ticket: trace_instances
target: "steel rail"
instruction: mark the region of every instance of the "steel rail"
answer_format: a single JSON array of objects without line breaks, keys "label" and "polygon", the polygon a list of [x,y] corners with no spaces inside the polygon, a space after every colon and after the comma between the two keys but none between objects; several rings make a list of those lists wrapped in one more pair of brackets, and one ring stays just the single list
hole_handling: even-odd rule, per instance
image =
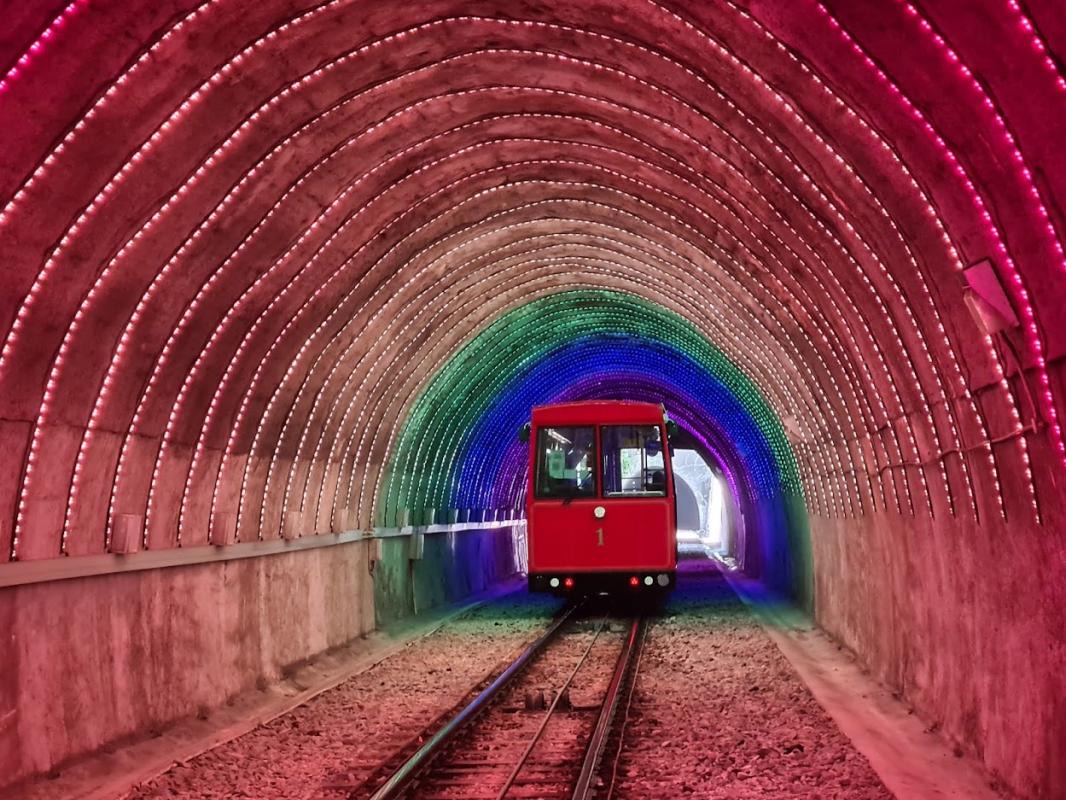
[{"label": "steel rail", "polygon": [[498,676],[466,706],[419,749],[371,796],[369,800],[390,800],[400,795],[407,787],[407,783],[427,764],[433,759],[458,730],[482,711],[485,707],[534,656],[553,638],[579,607],[575,605],[569,608],[535,641],[531,644]]},{"label": "steel rail", "polygon": [[634,620],[625,644],[620,654],[595,727],[587,745],[584,760],[572,796],[572,800],[587,800],[592,797],[594,792],[593,781],[596,775],[598,765],[609,733],[622,686],[635,660],[634,656],[639,653],[645,627],[645,619],[641,617]]},{"label": "steel rail", "polygon": [[618,775],[618,771],[627,728],[631,717],[633,695],[635,691],[636,682],[635,677],[639,673],[641,661],[644,654],[644,644],[647,634],[647,626],[644,626],[633,662],[630,678],[626,683],[624,710],[621,722],[615,728],[616,738],[611,768],[610,781],[607,785],[605,794],[601,793],[605,800],[609,800],[613,797]]},{"label": "steel rail", "polygon": [[537,730],[531,738],[522,754],[503,785],[496,795],[496,800],[503,800],[512,787],[546,728],[561,700],[569,688],[578,672],[585,663],[597,641],[607,621],[605,617],[599,624],[592,639],[564,682],[556,691],[554,699],[546,711]]}]

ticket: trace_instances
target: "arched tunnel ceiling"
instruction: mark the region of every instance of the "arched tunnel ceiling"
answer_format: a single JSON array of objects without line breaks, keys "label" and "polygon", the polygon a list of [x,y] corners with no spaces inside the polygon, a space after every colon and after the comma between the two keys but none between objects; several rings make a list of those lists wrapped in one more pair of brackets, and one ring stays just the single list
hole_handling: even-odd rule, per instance
[{"label": "arched tunnel ceiling", "polygon": [[[1036,520],[1055,479],[1033,465],[1062,468],[1064,255],[1060,241],[1064,113],[1063,22],[1054,2],[911,3],[787,2],[296,2],[292,0],[131,3],[4,3],[0,92],[1,402],[0,558],[31,559],[102,551],[116,514],[140,518],[149,548],[207,541],[212,529],[236,527],[242,496],[263,498],[245,537],[273,538],[289,523],[309,532],[373,524],[335,493],[315,519],[277,519],[292,484],[375,479],[392,454],[379,432],[400,425],[437,370],[486,326],[523,304],[570,289],[619,289],[684,318],[748,377],[788,432],[813,513],[992,516]],[[994,343],[964,305],[963,268],[986,257],[995,263],[1021,324]],[[1010,349],[1018,350],[1028,376],[1019,380]]]}]

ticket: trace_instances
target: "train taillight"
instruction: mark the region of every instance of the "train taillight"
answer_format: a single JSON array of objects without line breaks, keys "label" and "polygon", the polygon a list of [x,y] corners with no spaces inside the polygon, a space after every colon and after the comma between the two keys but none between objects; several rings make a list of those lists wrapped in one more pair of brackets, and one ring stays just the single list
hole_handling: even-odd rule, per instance
[{"label": "train taillight", "polygon": [[566,577],[564,580],[564,587],[568,589],[572,588],[574,585],[574,580],[570,577]]},{"label": "train taillight", "polygon": [[632,576],[629,580],[629,585],[632,587],[638,587],[640,582],[637,576]]}]

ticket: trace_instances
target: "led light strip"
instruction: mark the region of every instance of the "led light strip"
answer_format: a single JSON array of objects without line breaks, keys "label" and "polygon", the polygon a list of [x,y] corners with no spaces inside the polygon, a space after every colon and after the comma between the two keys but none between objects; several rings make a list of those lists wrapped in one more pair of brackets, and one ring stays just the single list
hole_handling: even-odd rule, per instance
[{"label": "led light strip", "polygon": [[[341,356],[335,360],[326,381],[337,371],[341,371],[350,375],[358,373],[364,376],[374,372],[383,357],[379,356],[377,360],[370,366],[369,370],[362,364],[355,366],[349,366],[345,365],[345,356]],[[315,414],[315,410],[318,402],[323,396],[320,390],[316,395],[316,404],[311,413],[306,416],[307,422],[304,433],[301,437],[301,444],[297,450],[297,455],[290,470],[290,480],[287,485],[291,485],[291,479],[301,460],[299,454],[303,452],[307,433],[311,425],[314,424]],[[405,305],[418,308],[420,303],[430,299],[425,296],[429,293],[430,289],[424,289],[418,294],[407,301]],[[389,329],[399,318],[398,312],[392,321],[386,329],[378,338],[383,341],[391,341],[393,337]],[[316,463],[319,459],[320,444],[316,444],[315,451],[311,458],[311,463]],[[332,417],[332,413],[323,425],[319,426],[323,436],[325,431],[331,427],[329,421]],[[290,418],[295,413],[298,406],[299,398],[290,407],[289,414]],[[443,294],[444,288],[439,284],[433,287],[433,291]],[[404,361],[404,353],[400,352],[393,360]],[[432,307],[441,307],[440,298],[432,304]],[[318,360],[308,371],[308,375],[316,369]],[[301,509],[306,505],[306,495],[301,503]],[[743,266],[737,262],[738,269],[743,271]],[[431,262],[426,269],[432,269],[434,265]],[[288,487],[286,490],[286,505],[288,501]],[[355,345],[355,341],[349,345],[349,350]],[[322,355],[329,351],[325,348],[323,348]],[[813,381],[813,375],[811,375],[808,368],[808,375]],[[276,451],[274,458],[276,460],[279,456]],[[283,427],[282,440],[285,436]],[[769,316],[770,311],[764,308]],[[321,442],[321,435],[318,440]],[[455,270],[449,270],[450,273]],[[421,331],[425,331],[424,327]],[[426,271],[423,268],[422,272]],[[320,354],[319,358],[323,357]],[[444,329],[451,329],[447,327]],[[301,411],[301,418],[303,416]],[[841,432],[841,439],[843,437]]]},{"label": "led light strip", "polygon": [[1051,56],[1046,42],[1030,18],[1025,13],[1018,0],[1006,0],[1006,6],[1013,14],[1014,20],[1018,26],[1028,38],[1032,49],[1037,53],[1045,69],[1053,79],[1055,86],[1061,91],[1066,91],[1066,79],[1061,72],[1057,63]]},{"label": "led light strip", "polygon": [[[428,307],[433,310],[414,335],[417,340],[424,331],[435,330],[459,331],[471,325],[479,326],[478,314],[483,312],[478,294],[479,285],[498,277],[493,283],[494,294],[502,285],[504,271],[516,270],[524,276],[533,275],[533,265],[543,265],[557,272],[563,266],[571,269],[586,270],[585,274],[595,273],[603,263],[608,266],[609,271],[603,274],[625,276],[626,280],[633,283],[637,292],[652,297],[662,288],[648,281],[641,281],[637,274],[628,275],[620,263],[605,257],[594,259],[570,255],[555,257],[540,255],[527,260],[522,253],[519,260],[498,260],[471,272],[470,263],[497,254],[499,249],[480,254],[456,269],[451,270],[462,274],[462,278],[457,279],[455,289],[442,287],[437,302]],[[411,385],[412,377],[425,373],[423,366],[425,355],[418,362],[411,362],[407,352],[411,345],[409,340],[394,357],[393,362],[408,363],[406,386]],[[349,425],[346,421],[360,395],[353,393],[340,425],[331,425],[332,414],[321,427],[323,437],[328,430],[337,430],[337,440],[342,439]],[[412,326],[428,310],[426,305],[419,306],[419,298],[415,297],[404,307],[412,310],[414,317],[404,328]],[[359,402],[360,416],[355,428],[365,430],[358,423],[367,412],[372,416],[381,416],[377,406]],[[696,321],[699,317],[699,300],[695,305],[686,304],[684,315]],[[470,298],[453,310],[451,296]],[[332,463],[338,460],[336,451],[332,449],[328,461]],[[402,397],[407,391],[403,386],[393,393]],[[657,269],[669,270],[669,262],[662,262]],[[643,258],[658,261],[656,257],[642,253]],[[489,277],[470,281],[487,272]],[[530,291],[529,284],[525,283],[526,291]],[[316,517],[320,516],[316,504]],[[343,397],[338,393],[338,401]]]},{"label": "led light strip", "polygon": [[[893,163],[906,175],[912,187],[924,201],[927,217],[939,228],[941,240],[948,249],[957,268],[962,269],[961,261],[937,214],[936,210],[899,156],[878,133],[849,106],[842,103],[821,79],[814,75],[810,68],[768,32],[747,12],[737,9],[737,13],[762,31],[767,38],[774,43],[780,52],[790,58],[801,71],[811,76],[817,86],[823,90],[829,99],[842,106],[850,119],[858,123],[892,158]],[[945,351],[951,355],[950,362],[962,395],[970,407],[976,423],[980,426],[985,439],[989,438],[986,418],[982,411],[978,408],[967,388],[951,343],[947,338],[942,323],[937,323],[945,345]],[[995,459],[989,447],[988,465],[998,490],[1000,485]],[[997,492],[1001,516],[1005,514],[1001,490]],[[923,289],[931,308],[935,308],[927,289]]]},{"label": "led light strip", "polygon": [[51,22],[19,58],[0,80],[0,98],[12,88],[13,83],[21,77],[29,67],[42,53],[48,47],[53,45],[60,32],[74,16],[88,6],[90,0],[73,0]]},{"label": "led light strip", "polygon": [[[407,418],[408,414],[404,414],[391,417],[396,420],[393,424],[392,430],[390,433],[390,439],[394,435],[395,429],[399,424],[400,418]],[[526,292],[523,292],[517,296],[522,298],[526,297]],[[451,354],[446,354],[446,358],[451,357]],[[365,482],[364,486],[368,485],[368,482]],[[435,374],[436,369],[432,370]],[[391,446],[387,449],[391,450]],[[361,497],[360,499],[360,507],[361,505]]]},{"label": "led light strip", "polygon": [[[982,99],[978,106],[992,115],[994,123],[1013,162],[1018,165],[1015,174],[1021,177],[1025,192],[1033,204],[1033,216],[1040,220],[1054,255],[1056,265],[1062,274],[1066,274],[1066,254],[1016,138],[995,102],[975,77],[963,58],[933,27],[914,5],[906,0],[895,0],[908,16],[917,20],[919,29],[933,40],[941,54],[956,68],[959,77]],[[1023,301],[1023,313],[1027,316],[1026,325],[1029,335],[1029,341],[1037,367],[1050,430],[1060,455],[1060,463],[1066,467],[1066,439],[1058,419],[1034,307],[1029,302],[1028,293],[1020,273],[1014,265],[1004,241],[1000,240],[997,247],[998,253],[1009,265],[1016,291]],[[1034,484],[1027,444],[1023,436],[1018,438],[1030,495],[1031,508],[1038,522],[1042,519],[1038,501],[1032,488]],[[1020,429],[1022,423],[1014,407],[1014,419]]]},{"label": "led light strip", "polygon": [[[502,382],[509,381],[509,376],[495,366],[500,360],[507,361],[515,358],[516,352],[510,339],[517,337],[536,341],[542,336],[556,338],[569,326],[574,327],[575,332],[585,330],[592,332],[599,329],[600,317],[620,323],[624,331],[633,323],[643,326],[644,322],[636,322],[635,308],[622,313],[608,309],[588,315],[574,315],[572,293],[551,295],[533,303],[523,304],[518,313],[526,313],[529,306],[545,307],[529,318],[536,323],[532,330],[504,329],[505,339],[499,339],[493,332],[499,325],[486,329],[478,338],[478,342],[484,341],[488,350],[464,351],[454,357],[454,372],[459,383],[448,391],[448,397],[463,403],[463,398],[495,396]],[[414,461],[408,461],[410,475],[425,475],[432,472],[431,464],[418,455],[425,441],[450,441],[454,439],[454,425],[450,424],[442,410],[432,411],[426,410],[427,428],[416,428]],[[411,494],[417,497],[428,497],[427,503],[440,502],[440,498],[429,492],[429,486],[418,484],[411,485],[405,490],[405,475],[401,475],[399,490],[401,495]],[[773,474],[764,472],[759,477],[760,486],[765,487],[777,482]],[[451,474],[454,465],[445,462],[437,472],[444,476]],[[491,382],[487,387],[471,384],[470,380]],[[453,449],[447,456],[454,459],[458,453]],[[588,300],[578,306],[588,311]],[[450,482],[438,482],[438,486],[447,486]],[[476,362],[480,366],[471,370]],[[545,371],[551,375],[550,367]]]},{"label": "led light strip", "polygon": [[[1027,339],[1032,333],[1032,327],[1035,323],[1034,313],[1015,266],[1005,246],[991,215],[961,161],[921,110],[910,99],[896,83],[876,64],[838,20],[834,18],[819,0],[813,0],[815,7],[848,46],[858,56],[864,67],[871,71],[880,84],[886,85],[903,110],[916,122],[923,133],[932,141],[943,158],[947,160],[985,224],[985,231],[995,243],[995,249],[1004,259],[1013,283],[1020,296],[1023,315],[1030,324]],[[1023,468],[1027,478],[1026,484],[1030,495],[1030,505],[1038,520],[1040,515],[1027,450],[1027,445],[1023,437],[1019,437],[1018,442]],[[984,338],[998,373],[1002,375],[1002,367],[989,337]],[[1012,414],[1017,418],[1017,404],[1008,391],[1007,399],[1012,409]],[[998,500],[1002,512],[1005,507],[1001,486],[997,481]],[[992,446],[988,444],[986,451],[990,463],[994,457]],[[1001,384],[1006,389],[1010,388],[1004,377]]]},{"label": "led light strip", "polygon": [[[887,153],[893,152],[888,142],[820,79],[804,62],[800,60],[747,11],[728,0],[727,4],[743,19],[747,21],[771,43],[779,53],[791,60],[827,97],[830,101],[843,108],[850,119],[855,122]],[[973,400],[965,384],[954,348],[947,337],[921,270],[911,255],[912,267],[922,280],[921,290],[936,320],[957,384],[985,438],[989,438],[986,419]],[[940,237],[961,270],[961,261],[934,208],[906,166],[897,155],[892,160],[904,174],[924,204],[928,215],[940,232]],[[907,253],[911,253],[910,246],[896,227],[893,219],[873,192],[867,189],[869,195],[884,218],[889,222]],[[963,456],[961,463],[972,508],[976,511],[976,503],[968,467]],[[706,33],[666,9],[661,9],[698,35],[713,42]],[[952,414],[952,409],[945,396],[945,407],[949,415],[948,420],[956,443],[961,441]],[[990,457],[989,464],[997,489],[1000,485],[995,459]],[[740,68],[746,70],[757,83],[765,83],[762,77],[747,66],[738,62]],[[846,163],[845,168],[857,181],[863,179]],[[922,338],[921,343],[934,369],[937,369]],[[818,136],[806,123],[802,123],[814,137]],[[1004,506],[1000,501],[1000,513],[1005,516]],[[930,414],[927,420],[933,425]]]},{"label": "led light strip", "polygon": [[[42,408],[47,412],[50,406],[47,404],[51,402],[52,397],[46,390],[45,401]],[[31,448],[30,457],[30,462],[31,466],[35,463],[36,457],[36,450]],[[29,478],[29,470],[28,468],[27,478]],[[81,318],[76,318],[76,322]],[[21,520],[21,511],[19,517]]]},{"label": "led light strip", "polygon": [[[507,285],[507,280],[521,280],[521,290],[516,296],[527,300],[538,291],[533,287],[542,281],[535,280],[540,271],[526,266],[536,261],[519,261],[508,268],[507,273],[499,273],[497,264],[490,264],[479,271],[489,273],[488,277],[477,279],[474,283],[463,288],[460,296],[469,298],[455,308],[447,307],[448,316],[438,321],[444,310],[444,303],[438,302],[431,318],[421,325],[420,330],[436,329],[451,330],[462,321],[477,318],[479,293],[475,291],[480,283],[491,282],[494,292],[501,294],[513,294]],[[422,361],[412,363],[405,381],[406,388],[423,373]],[[655,286],[649,281],[639,281],[636,276],[626,278],[643,294],[654,292]],[[424,313],[426,306],[413,299],[409,305],[415,312],[415,318]],[[369,408],[370,416],[382,416],[375,413],[376,409],[364,402],[359,404],[361,417]],[[557,281],[549,281],[540,291],[554,292]],[[392,359],[392,363],[405,360],[406,347]],[[360,395],[354,392],[345,415],[350,412]],[[604,270],[604,276],[616,278],[623,274],[613,270]],[[340,431],[346,430],[348,426],[343,421],[335,428]],[[464,274],[464,283],[477,276],[475,274]],[[363,431],[364,438],[367,429],[357,423],[354,429]],[[582,279],[586,273],[573,273],[579,277],[577,284],[584,283]],[[401,386],[396,396],[403,396],[407,390]],[[570,264],[572,259],[560,257],[559,261]],[[548,274],[559,274],[556,266]],[[689,309],[698,310],[698,306],[688,304]],[[610,286],[612,282],[608,279],[601,285]],[[331,452],[330,461],[336,460],[335,453]],[[507,274],[515,274],[514,279],[508,279]],[[484,323],[474,321],[473,326],[479,326]],[[323,429],[331,429],[335,427],[327,424]],[[349,458],[345,456],[342,460],[345,464]],[[414,323],[413,319],[405,328]]]},{"label": "led light strip", "polygon": [[[383,306],[375,311],[373,316],[367,321],[358,320],[356,324],[363,326],[367,326],[373,323],[374,319],[378,316],[383,314],[387,306]],[[402,296],[403,292],[402,286],[399,290],[392,289],[387,290],[391,297],[397,297]],[[379,288],[377,292],[387,291],[383,288]],[[417,280],[417,276],[412,279],[408,283],[412,281]],[[367,301],[367,305],[369,305],[371,301]],[[253,445],[253,451],[255,451],[255,447]]]}]

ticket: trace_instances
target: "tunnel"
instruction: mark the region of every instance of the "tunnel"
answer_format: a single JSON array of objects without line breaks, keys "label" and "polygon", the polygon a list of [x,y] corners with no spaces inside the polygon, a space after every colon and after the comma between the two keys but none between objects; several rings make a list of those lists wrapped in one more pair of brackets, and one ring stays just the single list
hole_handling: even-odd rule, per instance
[{"label": "tunnel", "polygon": [[661,404],[678,427],[679,444],[721,477],[724,527],[713,568],[798,615],[1002,798],[1066,798],[1066,251],[1066,16],[1055,0],[713,0],[429,0],[412,4],[371,0],[40,0],[4,3],[0,36],[0,787],[13,797],[187,721],[234,713],[249,693],[271,694],[299,669],[492,591],[525,572],[528,446],[516,436],[536,405],[617,399]]}]

